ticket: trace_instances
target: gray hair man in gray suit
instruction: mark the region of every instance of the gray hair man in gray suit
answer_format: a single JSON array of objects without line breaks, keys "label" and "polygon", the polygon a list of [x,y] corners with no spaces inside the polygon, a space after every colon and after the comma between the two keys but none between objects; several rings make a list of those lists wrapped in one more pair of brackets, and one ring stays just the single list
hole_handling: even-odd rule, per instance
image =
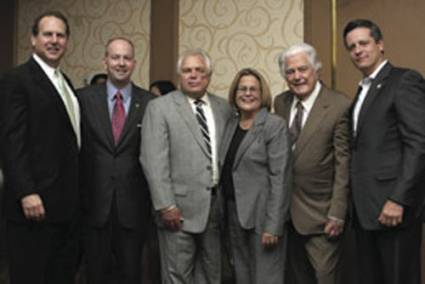
[{"label": "gray hair man in gray suit", "polygon": [[339,283],[337,269],[341,250],[339,237],[342,232],[346,215],[348,188],[349,141],[348,119],[347,114],[351,103],[349,98],[326,87],[319,79],[319,72],[321,64],[313,47],[304,43],[291,46],[281,54],[279,61],[279,66],[283,76],[288,84],[289,90],[277,96],[275,100],[275,112],[288,122],[293,141],[293,162],[294,184],[290,208],[291,221],[288,237],[288,277],[289,283],[320,284],[330,284]]},{"label": "gray hair man in gray suit", "polygon": [[221,274],[219,224],[220,215],[216,198],[219,173],[217,159],[217,148],[220,143],[225,123],[230,113],[226,101],[207,92],[212,73],[211,59],[202,49],[186,51],[178,60],[177,67],[180,83],[180,89],[166,96],[155,99],[148,105],[142,126],[141,160],[149,185],[158,227],[163,283],[220,283]]}]

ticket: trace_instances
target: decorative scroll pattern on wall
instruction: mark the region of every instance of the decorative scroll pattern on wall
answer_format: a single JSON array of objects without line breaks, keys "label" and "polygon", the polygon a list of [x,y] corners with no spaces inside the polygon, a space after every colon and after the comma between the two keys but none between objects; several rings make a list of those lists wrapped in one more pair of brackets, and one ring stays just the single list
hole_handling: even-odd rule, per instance
[{"label": "decorative scroll pattern on wall", "polygon": [[149,83],[149,59],[150,37],[150,0],[41,0],[19,0],[18,7],[17,46],[17,63],[19,64],[27,60],[31,52],[30,39],[30,28],[35,17],[47,10],[59,10],[66,15],[70,23],[71,35],[67,53],[62,62],[61,66],[70,77],[76,87],[83,87],[83,80],[96,73],[105,71],[102,61],[104,55],[105,45],[110,38],[117,36],[127,37],[135,43],[137,64],[133,76],[133,81],[137,84],[147,87]]},{"label": "decorative scroll pattern on wall", "polygon": [[278,94],[286,87],[280,74],[277,62],[278,55],[288,46],[303,40],[303,0],[180,0],[180,33],[179,51],[181,52],[190,48],[203,48],[211,55],[214,65],[214,74],[209,89],[216,94],[226,97],[231,81],[236,73],[243,67],[253,67],[259,70],[266,78],[270,84],[273,94]]}]

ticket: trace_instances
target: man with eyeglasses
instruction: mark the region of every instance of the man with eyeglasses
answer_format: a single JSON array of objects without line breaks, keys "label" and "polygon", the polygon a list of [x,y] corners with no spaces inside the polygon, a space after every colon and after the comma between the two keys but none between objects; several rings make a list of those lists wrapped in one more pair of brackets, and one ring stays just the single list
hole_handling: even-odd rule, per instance
[{"label": "man with eyeglasses", "polygon": [[224,100],[207,92],[212,73],[212,63],[208,55],[203,50],[191,50],[184,53],[178,60],[177,67],[180,83],[180,89],[160,98],[155,99],[148,105],[142,126],[141,161],[147,178],[156,215],[161,256],[161,266],[163,283],[221,283],[219,224],[219,211],[217,199],[218,170],[217,153],[225,123],[229,115],[229,108]]},{"label": "man with eyeglasses", "polygon": [[340,241],[346,215],[348,187],[349,139],[347,113],[351,102],[347,97],[328,88],[319,79],[319,72],[321,64],[313,47],[304,43],[291,46],[282,53],[279,59],[279,65],[281,72],[287,83],[289,90],[277,96],[274,103],[276,113],[284,118],[288,123],[293,146],[293,189],[290,210],[291,221],[288,230],[288,273],[287,278],[290,283],[317,284],[331,284],[340,283],[338,270],[341,248]]}]

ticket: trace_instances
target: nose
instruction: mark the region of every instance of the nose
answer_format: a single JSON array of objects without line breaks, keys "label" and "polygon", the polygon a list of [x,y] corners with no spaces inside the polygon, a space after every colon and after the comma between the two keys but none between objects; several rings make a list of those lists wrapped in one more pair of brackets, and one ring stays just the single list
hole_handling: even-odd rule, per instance
[{"label": "nose", "polygon": [[120,57],[119,60],[119,65],[125,65],[125,61],[124,58]]},{"label": "nose", "polygon": [[299,80],[301,77],[301,72],[297,70],[295,70],[294,74],[294,78],[295,80]]},{"label": "nose", "polygon": [[51,39],[52,42],[57,42],[58,40],[58,36],[54,33],[53,32]]},{"label": "nose", "polygon": [[353,49],[354,54],[358,55],[362,50],[362,49],[360,45],[356,45]]}]

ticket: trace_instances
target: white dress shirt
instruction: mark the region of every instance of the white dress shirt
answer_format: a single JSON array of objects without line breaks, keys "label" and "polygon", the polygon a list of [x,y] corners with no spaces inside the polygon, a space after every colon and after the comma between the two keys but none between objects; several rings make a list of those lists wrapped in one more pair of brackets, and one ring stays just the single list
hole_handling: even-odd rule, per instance
[{"label": "white dress shirt", "polygon": [[295,116],[297,112],[297,105],[298,101],[300,101],[303,107],[303,113],[302,126],[303,128],[305,124],[316,100],[321,89],[321,82],[317,81],[314,88],[312,92],[305,100],[301,100],[301,102],[295,95],[291,106],[290,113],[290,117],[289,124],[291,127],[295,117]]},{"label": "white dress shirt", "polygon": [[361,108],[366,98],[368,92],[372,83],[373,79],[375,79],[378,74],[380,71],[388,61],[389,60],[385,60],[385,61],[381,63],[371,75],[362,79],[359,83],[358,85],[362,88],[355,105],[354,107],[353,114],[353,130],[355,134],[357,130],[357,128],[358,120]]},{"label": "white dress shirt", "polygon": [[[216,128],[215,123],[214,116],[209,99],[208,94],[204,94],[203,96],[198,99],[202,100],[204,103],[202,106],[206,117],[211,144],[212,158],[212,180],[214,185],[218,184],[219,175],[218,170],[218,159],[216,135]],[[197,111],[196,110],[195,99],[191,98],[192,97],[187,96],[189,103],[192,108],[194,114],[196,115]]]},{"label": "white dress shirt", "polygon": [[[67,104],[66,100],[61,93],[61,90],[58,82],[55,76],[55,71],[56,69],[50,66],[43,61],[38,55],[34,53],[33,56],[34,59],[39,65],[52,83],[55,87],[61,98],[65,106]],[[79,148],[81,145],[80,112],[78,101],[75,95],[72,90],[68,84],[65,79],[65,86],[69,94],[72,94],[71,99],[73,107],[74,113],[74,117],[76,121],[76,125],[73,128],[77,138],[77,141]]]}]

